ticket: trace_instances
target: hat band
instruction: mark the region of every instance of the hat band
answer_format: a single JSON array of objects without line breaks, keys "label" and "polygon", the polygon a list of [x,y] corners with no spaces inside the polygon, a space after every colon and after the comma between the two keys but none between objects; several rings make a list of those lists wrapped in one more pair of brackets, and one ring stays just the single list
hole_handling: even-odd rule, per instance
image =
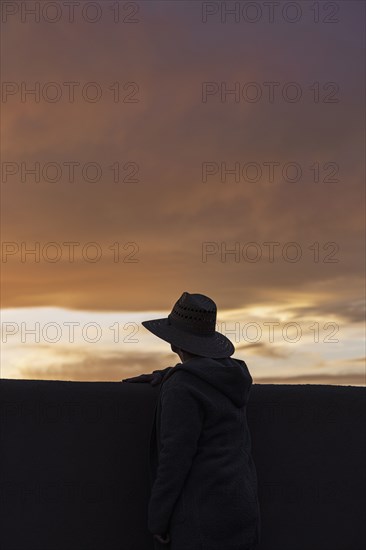
[{"label": "hat band", "polygon": [[202,336],[213,336],[215,333],[215,329],[216,325],[205,326],[202,323],[194,325],[178,318],[169,313],[168,318],[168,322],[171,326],[175,326],[185,332],[189,333],[193,335]]}]

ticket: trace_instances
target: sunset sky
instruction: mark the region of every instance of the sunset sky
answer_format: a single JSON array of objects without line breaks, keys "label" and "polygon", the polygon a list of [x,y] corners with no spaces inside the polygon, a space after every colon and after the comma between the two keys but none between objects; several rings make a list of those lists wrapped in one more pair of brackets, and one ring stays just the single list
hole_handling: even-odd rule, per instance
[{"label": "sunset sky", "polygon": [[[2,9],[1,60],[2,67],[1,128],[2,337],[1,378],[71,380],[116,380],[178,363],[168,344],[149,334],[140,321],[166,316],[184,291],[208,294],[218,305],[218,327],[236,346],[234,357],[245,359],[255,383],[300,383],[362,385],[366,383],[364,331],[365,116],[364,45],[365,2],[335,2],[339,9],[333,13],[327,2],[299,1],[297,12],[282,1],[272,14],[265,2],[237,3],[239,12],[229,16],[224,9],[236,2],[163,1],[119,2],[119,13],[111,9],[115,2],[97,2],[101,13],[82,1],[71,22],[62,1],[59,10],[40,13],[38,22],[24,10],[35,2],[4,2]],[[74,339],[70,335],[70,323],[75,323]]]}]

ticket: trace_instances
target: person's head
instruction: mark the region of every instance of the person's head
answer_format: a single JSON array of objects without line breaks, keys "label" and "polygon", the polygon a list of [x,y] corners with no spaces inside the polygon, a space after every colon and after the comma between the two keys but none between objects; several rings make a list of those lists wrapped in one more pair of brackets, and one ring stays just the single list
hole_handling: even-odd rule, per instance
[{"label": "person's head", "polygon": [[171,344],[171,349],[184,361],[194,357],[204,357],[219,358],[230,357],[235,351],[235,347],[227,337],[216,330],[217,307],[214,301],[207,296],[199,293],[184,292],[174,305],[168,317],[142,321],[142,325],[156,336]]},{"label": "person's head", "polygon": [[182,362],[186,361],[194,357],[199,357],[195,354],[193,354],[176,346],[172,344],[171,345],[171,350],[179,356]]}]

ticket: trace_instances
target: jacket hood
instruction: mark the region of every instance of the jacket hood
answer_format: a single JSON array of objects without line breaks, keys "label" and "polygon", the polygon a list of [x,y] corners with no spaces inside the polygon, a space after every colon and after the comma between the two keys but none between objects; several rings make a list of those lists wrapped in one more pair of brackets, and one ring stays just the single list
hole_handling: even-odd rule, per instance
[{"label": "jacket hood", "polygon": [[191,359],[182,363],[178,363],[173,370],[184,370],[195,376],[204,380],[213,386],[228,397],[236,407],[242,407],[248,402],[251,386],[253,381],[247,366],[243,360],[231,358],[217,359],[200,357]]}]

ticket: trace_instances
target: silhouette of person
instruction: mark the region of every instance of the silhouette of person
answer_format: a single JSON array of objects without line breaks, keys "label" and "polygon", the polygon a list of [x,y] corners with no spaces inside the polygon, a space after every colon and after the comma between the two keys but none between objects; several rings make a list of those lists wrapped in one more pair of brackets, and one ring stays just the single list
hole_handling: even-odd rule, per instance
[{"label": "silhouette of person", "polygon": [[168,548],[172,550],[247,550],[255,548],[260,540],[260,512],[256,470],[251,451],[251,438],[246,416],[246,409],[250,394],[252,378],[244,361],[232,358],[235,348],[227,337],[216,331],[216,303],[206,295],[184,292],[167,318],[145,321],[141,324],[158,337],[170,343],[171,350],[179,356],[181,362],[167,368],[124,380],[128,382],[148,381],[153,385],[159,385],[159,392],[151,434],[149,454],[151,482],[151,492],[148,508],[148,529],[152,534],[155,548]]}]

